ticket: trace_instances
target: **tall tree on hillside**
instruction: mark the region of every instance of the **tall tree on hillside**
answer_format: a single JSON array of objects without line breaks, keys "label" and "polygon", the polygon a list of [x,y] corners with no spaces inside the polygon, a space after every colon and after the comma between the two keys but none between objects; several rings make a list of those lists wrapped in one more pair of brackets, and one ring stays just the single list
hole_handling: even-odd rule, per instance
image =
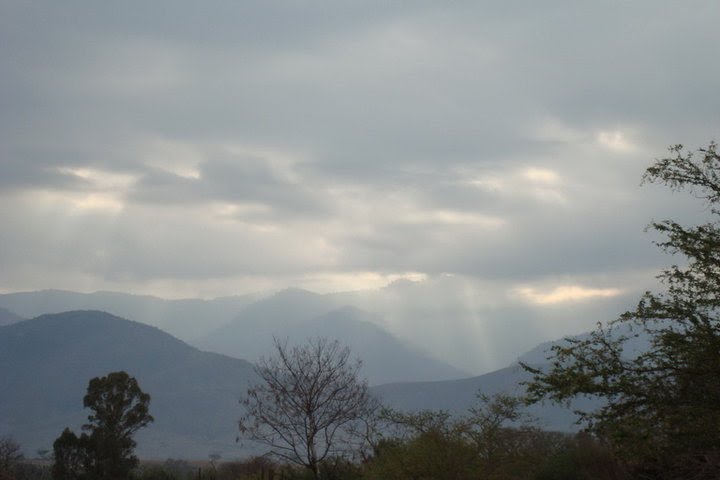
[{"label": "tall tree on hillside", "polygon": [[255,369],[262,382],[250,388],[241,403],[245,406],[246,412],[239,422],[240,431],[246,437],[270,448],[272,454],[287,461],[307,468],[318,479],[322,462],[329,457],[345,455],[352,444],[354,427],[373,408],[366,381],[360,379],[359,372],[362,362],[352,360],[349,348],[341,346],[338,342],[319,338],[309,341],[306,345],[289,347],[286,342],[274,340],[275,351],[273,356],[261,359]]},{"label": "tall tree on hillside", "polygon": [[55,479],[86,478],[97,480],[117,480],[126,479],[138,462],[133,453],[136,443],[132,437],[139,429],[148,425],[154,419],[149,413],[150,396],[141,390],[136,380],[123,371],[109,373],[106,377],[97,377],[90,380],[83,402],[85,407],[91,410],[87,424],[82,427],[87,432],[78,437],[67,428],[54,444],[55,464],[53,470]]},{"label": "tall tree on hillside", "polygon": [[[720,478],[720,158],[715,143],[695,152],[686,152],[681,145],[670,148],[670,157],[659,160],[645,172],[644,182],[665,184],[674,190],[683,190],[706,202],[711,220],[698,226],[685,226],[673,219],[652,223],[650,227],[666,237],[658,245],[668,253],[680,256],[682,261],[664,270],[659,277],[667,289],[659,293],[646,292],[634,310],[599,328],[586,339],[568,341],[552,348],[552,366],[547,370],[525,367],[534,374],[534,380],[527,386],[532,400],[545,398],[564,402],[579,395],[597,396],[605,400],[604,406],[595,411],[581,412],[581,420],[593,431],[606,438],[641,472],[651,478]],[[640,353],[632,351],[626,342],[640,333],[650,339],[649,349]]]}]

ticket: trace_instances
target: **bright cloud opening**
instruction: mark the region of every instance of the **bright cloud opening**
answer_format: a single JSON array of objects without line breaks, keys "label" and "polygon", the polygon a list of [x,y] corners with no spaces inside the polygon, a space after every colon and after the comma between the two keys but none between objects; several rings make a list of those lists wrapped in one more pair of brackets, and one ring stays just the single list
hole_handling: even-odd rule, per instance
[{"label": "bright cloud opening", "polygon": [[550,184],[555,184],[559,183],[561,178],[559,174],[549,169],[539,168],[535,167],[531,167],[526,169],[522,172],[522,176],[526,179],[530,181],[535,183]]},{"label": "bright cloud opening", "polygon": [[130,186],[137,181],[137,177],[131,175],[86,168],[80,168],[60,167],[56,170],[63,175],[68,175],[77,177],[91,183],[93,188],[102,189],[124,189]]},{"label": "bright cloud opening", "polygon": [[405,217],[406,222],[410,223],[425,224],[423,223],[454,225],[473,225],[491,228],[499,228],[507,223],[503,218],[475,213],[470,213],[447,210],[437,210],[435,211],[425,212],[419,211],[408,213]]},{"label": "bright cloud opening", "polygon": [[588,288],[577,285],[566,285],[559,286],[549,291],[542,292],[532,287],[522,287],[515,290],[515,292],[528,301],[540,305],[552,305],[556,304],[580,301],[596,298],[608,298],[617,296],[621,294],[621,290],[614,288]]},{"label": "bright cloud opening", "polygon": [[636,148],[634,144],[628,139],[624,133],[618,130],[612,131],[601,131],[596,134],[596,142],[603,147],[609,150],[620,153],[626,153],[634,151]]},{"label": "bright cloud opening", "polygon": [[404,272],[392,274],[385,274],[377,272],[361,271],[359,272],[335,273],[318,273],[313,275],[309,275],[299,280],[299,284],[302,288],[306,288],[319,293],[325,293],[370,290],[382,288],[390,284],[399,280],[409,280],[415,282],[425,281],[428,278],[426,274],[419,272]]}]

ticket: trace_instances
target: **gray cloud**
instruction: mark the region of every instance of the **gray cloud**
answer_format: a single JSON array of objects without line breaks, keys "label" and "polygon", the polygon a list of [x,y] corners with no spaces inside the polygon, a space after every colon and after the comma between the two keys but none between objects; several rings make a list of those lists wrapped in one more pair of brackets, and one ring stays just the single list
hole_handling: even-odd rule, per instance
[{"label": "gray cloud", "polygon": [[[173,285],[205,294],[320,284],[328,291],[362,283],[368,274],[381,281],[411,273],[481,278],[502,292],[519,285],[620,284],[629,272],[648,273],[665,264],[642,229],[653,218],[703,219],[704,211],[692,201],[653,186],[638,187],[643,170],[673,142],[699,147],[718,135],[720,65],[712,61],[720,37],[716,26],[720,11],[715,2],[644,1],[621,5],[550,2],[455,2],[439,7],[436,2],[303,2],[302,6],[277,2],[171,2],[104,4],[6,1],[0,7],[0,220],[2,226],[0,290],[52,287],[98,289],[133,285],[134,290],[176,296]],[[492,314],[500,321],[513,315],[545,317],[509,296]]]}]

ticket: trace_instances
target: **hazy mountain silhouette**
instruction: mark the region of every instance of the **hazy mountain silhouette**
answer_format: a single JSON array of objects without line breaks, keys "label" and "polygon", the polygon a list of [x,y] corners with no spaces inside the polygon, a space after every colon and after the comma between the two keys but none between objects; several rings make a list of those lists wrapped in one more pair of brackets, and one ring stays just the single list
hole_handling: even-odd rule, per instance
[{"label": "hazy mountain silhouette", "polygon": [[[374,387],[373,391],[387,406],[406,411],[435,410],[445,410],[455,414],[463,414],[478,401],[478,394],[492,395],[498,393],[505,393],[513,395],[523,395],[525,391],[524,383],[531,380],[532,376],[519,365],[520,362],[542,369],[550,367],[553,345],[566,343],[564,338],[553,341],[541,343],[518,358],[518,362],[508,367],[485,374],[457,380],[401,383],[391,383]],[[544,402],[527,407],[526,411],[538,421],[537,425],[548,430],[573,432],[578,430],[576,410],[592,410],[602,405],[598,398],[581,397],[566,405]],[[647,349],[649,338],[646,334],[641,333],[636,336],[624,325],[614,331],[615,335],[630,335],[626,350],[630,356]],[[590,336],[590,332],[565,338],[582,340]]]},{"label": "hazy mountain silhouette", "polygon": [[54,290],[6,294],[0,295],[0,306],[27,318],[45,314],[76,310],[99,310],[157,327],[200,348],[254,361],[271,350],[271,339],[274,334],[300,343],[312,336],[324,336],[338,339],[350,345],[354,353],[364,360],[365,372],[373,383],[456,378],[467,376],[465,372],[434,358],[430,354],[401,340],[384,329],[382,318],[356,309],[342,308],[353,296],[333,294],[321,295],[298,289],[287,289],[267,298],[259,300],[252,296],[218,298],[211,300],[192,299],[180,300],[166,300],[154,297],[110,292],[82,293]]},{"label": "hazy mountain silhouette", "polygon": [[319,295],[300,290],[286,290],[271,297],[250,305],[232,322],[204,338],[193,343],[201,348],[234,356],[242,355],[246,358],[253,360],[272,352],[272,337],[287,338],[292,343],[301,343],[310,337],[320,336],[338,340],[350,346],[352,353],[364,361],[363,371],[373,385],[393,381],[410,381],[466,377],[466,373],[436,359],[416,348],[411,347],[379,326],[382,322],[371,314],[350,306],[340,307],[332,295]]},{"label": "hazy mountain silhouette", "polygon": [[[181,457],[202,459],[216,452],[229,459],[248,454],[247,446],[235,444],[240,407],[238,401],[250,383],[257,379],[251,363],[219,354],[200,351],[156,328],[97,311],[75,311],[58,314],[45,315],[0,328],[0,435],[13,435],[29,454],[40,448],[49,448],[66,425],[76,430],[86,421],[87,411],[83,411],[82,400],[90,378],[123,369],[139,380],[142,389],[152,395],[151,410],[156,422],[138,434],[138,453],[145,458]],[[371,388],[387,405],[403,410],[442,409],[461,414],[474,403],[478,390],[491,395],[497,392],[522,393],[520,383],[530,377],[517,365],[484,375],[456,380],[393,383]],[[396,375],[413,365],[432,370],[437,364],[425,365],[423,356],[415,357],[375,325],[362,320],[368,314],[353,308],[342,308],[295,324],[305,333],[325,332],[351,335],[358,348],[378,348],[380,353],[370,353],[362,359],[370,366],[381,365]],[[571,409],[550,405],[538,405],[531,409],[545,428],[560,430],[576,430]],[[302,302],[307,300],[304,294],[292,293]],[[578,404],[592,405],[591,400]]]},{"label": "hazy mountain silhouette", "polygon": [[206,334],[231,320],[247,305],[258,299],[256,296],[223,297],[210,300],[194,299],[167,300],[151,296],[109,292],[81,293],[58,290],[45,290],[41,291],[13,293],[0,295],[0,306],[27,318],[31,318],[50,313],[57,313],[78,310],[98,310],[158,327],[171,334],[186,341]]},{"label": "hazy mountain silhouette", "polygon": [[[374,387],[373,392],[388,406],[402,411],[445,410],[455,414],[464,414],[472,405],[477,405],[479,392],[490,396],[497,393],[506,393],[514,395],[521,395],[525,392],[522,384],[532,377],[517,364],[488,374],[457,380],[426,382],[392,383]],[[537,425],[547,430],[572,432],[580,429],[576,422],[577,418],[573,411],[577,409],[595,408],[600,403],[594,399],[578,399],[568,407],[548,402],[527,407],[527,412],[537,420]]]},{"label": "hazy mountain silhouette", "polygon": [[88,416],[82,407],[82,400],[90,378],[122,369],[137,378],[143,390],[152,395],[151,412],[156,421],[139,435],[138,453],[146,457],[179,457],[206,458],[210,452],[219,452],[226,456],[237,454],[240,448],[234,443],[237,432],[236,421],[241,413],[238,400],[255,376],[252,365],[245,361],[217,354],[202,352],[155,328],[98,311],[76,311],[43,316],[0,328],[0,434],[12,434],[30,453],[39,448],[49,448],[65,426],[78,430]]},{"label": "hazy mountain silhouette", "polygon": [[24,318],[11,311],[4,308],[0,307],[0,326],[7,325],[18,322],[24,320]]}]

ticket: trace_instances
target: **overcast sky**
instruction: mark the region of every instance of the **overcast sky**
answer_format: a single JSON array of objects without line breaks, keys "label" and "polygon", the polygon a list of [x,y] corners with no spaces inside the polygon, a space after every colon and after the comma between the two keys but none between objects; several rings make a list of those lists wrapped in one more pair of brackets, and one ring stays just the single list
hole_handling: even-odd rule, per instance
[{"label": "overcast sky", "polygon": [[399,278],[430,281],[451,276],[496,292],[503,302],[539,308],[598,301],[645,289],[667,259],[655,251],[643,227],[653,218],[697,219],[708,213],[698,204],[656,186],[639,186],[644,169],[676,142],[696,149],[718,138],[720,123],[719,3],[715,1],[545,2],[233,1],[104,2],[0,0],[0,292],[54,288],[84,291],[115,290],[171,297],[205,297],[297,287],[323,292],[380,287]]}]

